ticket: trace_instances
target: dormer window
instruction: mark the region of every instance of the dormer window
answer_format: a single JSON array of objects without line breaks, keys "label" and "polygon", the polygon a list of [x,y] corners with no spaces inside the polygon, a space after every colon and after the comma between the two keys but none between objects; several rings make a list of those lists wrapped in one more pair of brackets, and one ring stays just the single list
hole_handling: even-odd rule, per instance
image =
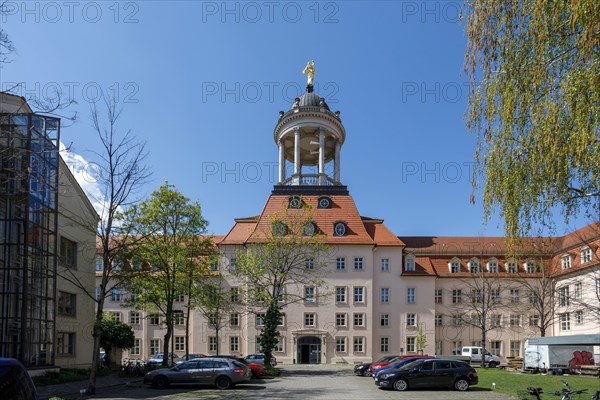
[{"label": "dormer window", "polygon": [[414,255],[410,254],[406,256],[405,261],[405,271],[410,272],[416,271],[415,270],[415,259]]},{"label": "dormer window", "polygon": [[498,260],[494,258],[492,258],[488,261],[487,266],[487,271],[491,273],[497,273],[498,271]]},{"label": "dormer window", "polygon": [[480,272],[479,264],[479,260],[476,258],[474,258],[470,260],[468,264],[469,271],[472,273],[476,273]]},{"label": "dormer window", "polygon": [[459,273],[460,271],[460,259],[459,259],[455,257],[449,263],[449,269],[451,273]]},{"label": "dormer window", "polygon": [[287,227],[285,223],[281,221],[276,221],[272,223],[272,234],[275,236],[285,236],[287,233]]},{"label": "dormer window", "polygon": [[315,223],[311,221],[309,222],[307,222],[304,227],[303,234],[305,236],[313,236],[316,234],[317,228]]},{"label": "dormer window", "polygon": [[582,264],[591,262],[592,260],[592,249],[588,246],[586,246],[581,249],[581,262]]},{"label": "dormer window", "polygon": [[536,267],[535,262],[531,261],[527,261],[524,266],[525,266],[525,269],[526,273],[531,274],[535,273],[536,271]]},{"label": "dormer window", "polygon": [[298,209],[302,208],[302,201],[300,197],[298,196],[290,196],[288,200],[288,208],[293,209]]},{"label": "dormer window", "polygon": [[571,268],[572,264],[571,257],[570,255],[563,255],[561,258],[561,265],[563,270]]},{"label": "dormer window", "polygon": [[321,196],[323,197],[319,197],[318,202],[318,208],[321,209],[327,209],[331,208],[331,200],[330,198],[326,196]]},{"label": "dormer window", "polygon": [[346,236],[347,232],[347,225],[343,222],[339,221],[334,223],[334,236]]},{"label": "dormer window", "polygon": [[518,272],[517,263],[514,259],[509,259],[506,263],[506,269],[507,273],[511,274],[515,274]]}]

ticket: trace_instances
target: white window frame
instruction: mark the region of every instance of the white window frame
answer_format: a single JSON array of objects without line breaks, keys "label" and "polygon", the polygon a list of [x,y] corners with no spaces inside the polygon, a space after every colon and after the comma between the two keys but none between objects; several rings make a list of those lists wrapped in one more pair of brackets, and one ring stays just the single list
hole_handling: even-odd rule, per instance
[{"label": "white window frame", "polygon": [[336,353],[346,353],[347,351],[347,337],[345,336],[337,336],[336,339]]},{"label": "white window frame", "polygon": [[448,264],[449,272],[452,273],[459,273],[460,271],[460,259],[456,257],[453,257]]},{"label": "white window frame", "polygon": [[570,313],[566,312],[568,313],[565,313],[559,314],[559,327],[560,331],[569,331],[571,330],[570,323]]},{"label": "white window frame", "polygon": [[315,327],[317,323],[316,320],[317,320],[317,316],[316,313],[304,313],[303,322],[303,326],[306,327]]},{"label": "white window frame", "polygon": [[390,288],[388,287],[383,287],[385,288],[381,288],[381,299],[380,299],[382,304],[388,304],[390,301]]},{"label": "white window frame", "polygon": [[572,260],[571,255],[567,254],[568,255],[563,255],[561,258],[561,266],[563,270],[568,269],[570,269],[572,266]]},{"label": "white window frame", "polygon": [[408,288],[407,289],[407,304],[415,304],[416,302],[416,288],[414,287],[410,287]]},{"label": "white window frame", "polygon": [[363,257],[355,257],[354,260],[354,270],[363,270],[364,268],[364,261]]},{"label": "white window frame", "polygon": [[381,337],[380,340],[380,352],[385,353],[389,352],[389,337]]},{"label": "white window frame", "polygon": [[390,271],[389,266],[389,258],[382,258],[380,261],[380,271],[383,272],[388,272]]},{"label": "white window frame", "polygon": [[336,303],[347,303],[347,287],[344,287],[340,286],[335,288],[336,292],[335,295],[335,299]]},{"label": "white window frame", "polygon": [[434,303],[437,304],[443,304],[443,290],[441,289],[435,289],[434,294]]},{"label": "white window frame", "polygon": [[380,315],[380,327],[389,327],[390,325],[390,314],[388,313],[383,313],[381,314]]},{"label": "white window frame", "polygon": [[354,303],[364,303],[365,301],[365,294],[366,290],[364,286],[356,286],[354,287],[353,288],[353,297]]},{"label": "white window frame", "polygon": [[353,326],[356,327],[360,327],[362,328],[366,326],[365,313],[353,313]]},{"label": "white window frame", "polygon": [[230,352],[233,353],[239,352],[239,336],[230,336]]},{"label": "white window frame", "polygon": [[414,272],[415,270],[416,265],[415,264],[415,259],[414,255],[410,254],[412,255],[407,255],[405,259],[405,271],[408,272]]},{"label": "white window frame", "polygon": [[361,336],[354,336],[353,339],[353,352],[356,353],[365,353],[366,349],[365,348],[365,337]]},{"label": "white window frame", "polygon": [[593,254],[592,249],[588,246],[584,246],[581,250],[580,256],[581,258],[581,264],[585,264],[591,262],[593,258]]},{"label": "white window frame", "polygon": [[336,327],[347,327],[347,313],[335,313],[335,323]]},{"label": "white window frame", "polygon": [[416,352],[416,337],[412,336],[407,336],[406,339],[406,352],[408,353],[412,353]]},{"label": "white window frame", "polygon": [[336,270],[341,271],[345,271],[346,269],[346,261],[345,257],[338,257],[336,260]]}]

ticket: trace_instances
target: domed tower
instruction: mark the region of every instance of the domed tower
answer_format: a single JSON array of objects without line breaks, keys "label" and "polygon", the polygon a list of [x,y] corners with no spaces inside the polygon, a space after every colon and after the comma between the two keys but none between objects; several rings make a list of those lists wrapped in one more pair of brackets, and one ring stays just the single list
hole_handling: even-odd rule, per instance
[{"label": "domed tower", "polygon": [[[314,92],[313,82],[314,70],[314,62],[308,63],[303,73],[308,74],[308,82],[305,93],[295,99],[289,111],[280,111],[280,117],[274,131],[274,138],[279,150],[279,181],[277,186],[341,186],[340,171],[340,152],[345,139],[345,130],[340,119],[339,111],[332,112],[324,99]],[[294,166],[292,176],[286,176],[286,166],[288,161]],[[333,176],[329,176],[325,171],[326,164],[333,162]],[[317,167],[317,173],[306,173],[302,167]]]}]

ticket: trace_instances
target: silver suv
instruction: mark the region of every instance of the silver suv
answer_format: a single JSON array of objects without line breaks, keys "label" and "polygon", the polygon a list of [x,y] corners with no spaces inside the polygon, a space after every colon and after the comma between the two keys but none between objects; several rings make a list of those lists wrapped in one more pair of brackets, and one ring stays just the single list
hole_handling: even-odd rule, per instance
[{"label": "silver suv", "polygon": [[171,385],[213,385],[220,389],[228,389],[239,383],[244,383],[250,381],[251,377],[251,370],[249,366],[239,361],[224,358],[208,357],[199,359],[191,360],[170,368],[159,369],[147,373],[144,377],[144,384],[152,385],[157,388],[165,388]]}]

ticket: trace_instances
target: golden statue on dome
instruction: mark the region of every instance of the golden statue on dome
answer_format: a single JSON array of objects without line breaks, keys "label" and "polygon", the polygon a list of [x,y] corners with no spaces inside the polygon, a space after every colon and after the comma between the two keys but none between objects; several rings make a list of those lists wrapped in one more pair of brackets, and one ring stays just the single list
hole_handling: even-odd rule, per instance
[{"label": "golden statue on dome", "polygon": [[303,75],[307,75],[307,86],[313,86],[313,80],[315,72],[314,63],[315,65],[314,60],[307,62],[307,64],[304,70],[302,71]]}]

